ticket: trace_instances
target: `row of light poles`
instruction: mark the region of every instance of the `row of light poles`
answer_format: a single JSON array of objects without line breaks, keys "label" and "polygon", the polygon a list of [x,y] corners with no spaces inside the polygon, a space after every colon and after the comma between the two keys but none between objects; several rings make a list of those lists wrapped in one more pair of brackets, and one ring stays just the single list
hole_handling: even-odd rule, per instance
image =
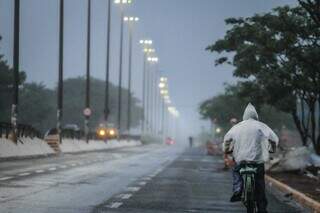
[{"label": "row of light poles", "polygon": [[[144,52],[143,61],[143,92],[142,96],[143,110],[142,125],[141,133],[148,133],[157,134],[161,133],[164,134],[164,118],[166,113],[177,115],[177,111],[170,108],[164,108],[171,102],[167,100],[168,94],[164,94],[163,88],[158,88],[158,81],[163,84],[163,77],[159,78],[159,72],[155,66],[159,60],[155,55],[155,50],[152,46],[152,40],[139,40]],[[128,23],[129,39],[129,56],[128,79],[128,97],[127,124],[126,128],[129,134],[131,126],[132,106],[131,108],[132,72],[132,67],[133,63],[132,59],[133,51],[133,27],[135,23],[139,21],[139,17],[129,16],[125,16],[125,7],[133,2],[130,0],[114,0],[114,3],[120,6],[121,25],[120,26],[120,41],[119,64],[118,95],[118,108],[117,121],[119,133],[121,133],[122,127],[121,123],[122,115],[122,97],[123,63],[123,49],[124,31],[125,23]],[[13,64],[14,77],[13,92],[13,101],[12,106],[11,121],[13,128],[13,137],[16,142],[17,133],[19,82],[19,37],[20,31],[20,0],[14,0],[14,31]],[[59,136],[61,135],[63,111],[63,84],[64,62],[64,0],[59,0],[59,51],[58,82],[57,105],[57,129]],[[91,0],[87,0],[87,30],[86,53],[86,86],[84,115],[85,119],[84,127],[87,143],[89,139],[89,122],[91,114],[90,95],[90,85],[91,25]],[[106,124],[108,122],[110,111],[110,103],[109,99],[110,95],[109,81],[110,71],[110,64],[111,22],[112,0],[108,0],[107,38],[106,51],[106,76],[104,118]],[[162,119],[158,116],[162,108]],[[158,106],[162,103],[162,107]],[[59,139],[61,143],[61,137]]]}]

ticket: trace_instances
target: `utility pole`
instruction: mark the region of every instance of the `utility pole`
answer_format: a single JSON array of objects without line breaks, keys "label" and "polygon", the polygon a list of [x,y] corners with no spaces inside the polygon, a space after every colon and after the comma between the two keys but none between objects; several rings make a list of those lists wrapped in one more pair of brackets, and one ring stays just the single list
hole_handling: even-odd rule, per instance
[{"label": "utility pole", "polygon": [[19,52],[20,24],[20,0],[15,0],[14,3],[14,37],[13,58],[13,76],[14,80],[13,85],[13,99],[11,111],[11,122],[13,131],[12,132],[12,138],[15,143],[17,143],[18,133],[18,127],[17,123],[18,115],[18,110],[19,90]]},{"label": "utility pole", "polygon": [[60,143],[62,143],[62,135],[61,137],[62,130],[61,125],[63,113],[63,44],[64,24],[64,0],[60,0],[60,9],[59,13],[60,17],[59,24],[59,65],[58,84],[58,91],[57,110],[57,128],[59,140]]}]

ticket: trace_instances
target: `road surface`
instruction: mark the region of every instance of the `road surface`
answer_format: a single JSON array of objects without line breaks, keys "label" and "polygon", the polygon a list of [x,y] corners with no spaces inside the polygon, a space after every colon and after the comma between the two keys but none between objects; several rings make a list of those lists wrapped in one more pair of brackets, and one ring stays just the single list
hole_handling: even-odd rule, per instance
[{"label": "road surface", "polygon": [[[241,203],[233,204],[228,203],[231,191],[231,177],[229,171],[222,171],[223,163],[219,157],[206,156],[204,150],[196,148],[185,150],[171,146],[150,145],[109,151],[67,155],[56,157],[5,162],[0,162],[0,213],[28,212],[37,213],[83,213],[96,213],[100,212],[117,213],[127,212],[134,213],[165,213],[193,212],[197,213],[216,212],[230,213],[235,212],[245,212]],[[301,210],[291,202],[273,194],[268,194],[270,205],[270,212],[288,213],[305,212]]]}]

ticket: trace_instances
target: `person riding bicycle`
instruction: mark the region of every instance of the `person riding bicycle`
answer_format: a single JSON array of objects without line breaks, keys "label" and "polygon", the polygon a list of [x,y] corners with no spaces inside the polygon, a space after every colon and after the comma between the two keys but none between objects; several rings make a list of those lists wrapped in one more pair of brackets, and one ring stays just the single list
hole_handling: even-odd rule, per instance
[{"label": "person riding bicycle", "polygon": [[246,163],[255,163],[257,166],[257,171],[255,183],[256,183],[256,199],[258,211],[260,213],[267,213],[267,201],[265,193],[265,186],[264,173],[265,175],[264,163],[269,160],[269,153],[278,143],[279,139],[275,133],[265,124],[259,121],[258,120],[258,115],[254,106],[250,102],[245,110],[243,117],[243,121],[232,127],[227,133],[224,138],[223,149],[226,154],[232,153],[235,165],[232,171],[233,173],[233,194],[230,200],[232,202],[241,201],[241,197],[243,186],[243,181],[240,175],[239,171],[241,168],[241,164]]}]

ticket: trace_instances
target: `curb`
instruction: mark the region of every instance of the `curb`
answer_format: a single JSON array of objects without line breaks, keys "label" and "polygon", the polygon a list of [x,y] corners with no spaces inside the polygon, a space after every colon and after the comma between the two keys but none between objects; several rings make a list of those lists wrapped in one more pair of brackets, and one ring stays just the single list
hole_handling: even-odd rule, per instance
[{"label": "curb", "polygon": [[320,203],[313,199],[300,192],[281,182],[267,175],[265,175],[265,177],[266,181],[276,186],[279,190],[283,192],[292,194],[293,199],[299,203],[300,204],[312,210],[312,213],[320,213]]}]

